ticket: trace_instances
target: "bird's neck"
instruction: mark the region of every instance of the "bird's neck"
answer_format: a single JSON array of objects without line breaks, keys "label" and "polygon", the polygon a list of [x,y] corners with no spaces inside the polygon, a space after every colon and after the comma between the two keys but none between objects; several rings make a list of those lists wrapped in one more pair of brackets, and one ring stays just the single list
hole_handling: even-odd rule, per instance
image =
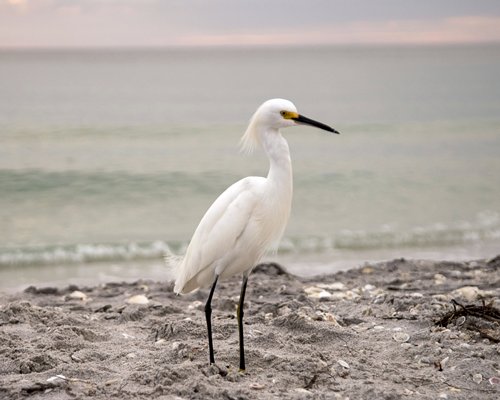
[{"label": "bird's neck", "polygon": [[262,146],[270,162],[270,168],[267,178],[279,187],[283,187],[288,188],[291,193],[292,187],[292,167],[288,143],[278,130],[271,130],[273,131],[268,131],[261,135],[261,140]]}]

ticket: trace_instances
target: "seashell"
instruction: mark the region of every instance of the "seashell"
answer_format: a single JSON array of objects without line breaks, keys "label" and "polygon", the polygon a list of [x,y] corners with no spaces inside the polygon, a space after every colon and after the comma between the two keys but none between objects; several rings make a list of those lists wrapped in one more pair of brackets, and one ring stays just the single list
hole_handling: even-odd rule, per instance
[{"label": "seashell", "polygon": [[204,304],[200,301],[196,300],[197,301],[194,301],[190,304],[188,306],[188,310],[193,310],[197,309]]},{"label": "seashell", "polygon": [[396,342],[403,343],[408,342],[409,338],[410,340],[410,335],[404,332],[395,332],[392,337]]},{"label": "seashell", "polygon": [[257,390],[261,390],[265,388],[266,387],[262,384],[255,382],[249,385],[250,389]]},{"label": "seashell", "polygon": [[310,297],[315,298],[326,298],[331,297],[331,293],[330,293],[322,288],[317,286],[312,286],[304,288],[304,292]]},{"label": "seashell", "polygon": [[440,285],[444,284],[444,282],[448,279],[443,275],[438,273],[434,275],[434,282],[436,285]]},{"label": "seashell", "polygon": [[85,301],[88,297],[86,294],[80,291],[74,291],[67,296],[71,299],[74,299]]},{"label": "seashell", "polygon": [[55,383],[59,381],[64,381],[69,380],[63,375],[59,374],[48,378],[47,381],[47,382],[51,383]]},{"label": "seashell", "polygon": [[453,291],[452,293],[454,296],[458,296],[461,297],[470,302],[475,301],[478,297],[480,293],[479,288],[475,286],[465,286],[460,288]]},{"label": "seashell", "polygon": [[500,377],[494,376],[489,379],[489,383],[492,385],[500,385]]},{"label": "seashell", "polygon": [[148,298],[144,295],[142,294],[138,294],[140,295],[135,295],[131,297],[126,300],[126,303],[131,304],[137,304],[144,305],[149,303],[149,302]]},{"label": "seashell", "polygon": [[345,286],[342,282],[333,282],[335,283],[325,284],[318,284],[317,287],[321,288],[326,290],[339,291],[345,290],[346,287]]},{"label": "seashell", "polygon": [[324,320],[333,324],[334,326],[339,327],[340,327],[340,325],[337,320],[335,316],[333,314],[329,313],[325,313],[324,316]]}]

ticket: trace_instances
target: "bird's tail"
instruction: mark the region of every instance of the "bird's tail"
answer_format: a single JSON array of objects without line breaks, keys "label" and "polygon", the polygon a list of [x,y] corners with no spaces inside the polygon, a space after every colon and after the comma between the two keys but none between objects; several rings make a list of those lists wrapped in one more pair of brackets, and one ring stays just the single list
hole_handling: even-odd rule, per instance
[{"label": "bird's tail", "polygon": [[178,267],[182,261],[184,256],[180,256],[173,253],[170,250],[166,250],[164,254],[164,260],[167,267],[167,271],[166,280],[169,281],[176,281],[178,276],[178,272],[179,268]]}]

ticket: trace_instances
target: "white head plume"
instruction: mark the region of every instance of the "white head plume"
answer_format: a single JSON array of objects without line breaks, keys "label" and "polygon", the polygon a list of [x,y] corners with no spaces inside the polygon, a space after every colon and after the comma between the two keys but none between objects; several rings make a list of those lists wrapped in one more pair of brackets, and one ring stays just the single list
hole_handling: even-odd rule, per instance
[{"label": "white head plume", "polygon": [[278,129],[284,127],[296,125],[291,119],[284,119],[280,112],[285,111],[295,113],[297,112],[295,105],[291,102],[287,100],[278,98],[274,99],[268,100],[261,105],[253,115],[245,132],[240,141],[241,151],[247,153],[252,153],[261,143],[260,135],[262,128],[267,128]]}]

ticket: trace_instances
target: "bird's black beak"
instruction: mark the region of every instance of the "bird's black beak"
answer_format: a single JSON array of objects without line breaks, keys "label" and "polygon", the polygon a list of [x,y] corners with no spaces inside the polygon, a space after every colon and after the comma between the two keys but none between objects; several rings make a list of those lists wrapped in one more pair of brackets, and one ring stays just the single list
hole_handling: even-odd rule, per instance
[{"label": "bird's black beak", "polygon": [[299,114],[297,117],[291,118],[291,119],[300,124],[306,124],[312,126],[337,134],[339,134],[340,133],[336,130],[327,125],[317,121],[308,118],[304,116]]}]

